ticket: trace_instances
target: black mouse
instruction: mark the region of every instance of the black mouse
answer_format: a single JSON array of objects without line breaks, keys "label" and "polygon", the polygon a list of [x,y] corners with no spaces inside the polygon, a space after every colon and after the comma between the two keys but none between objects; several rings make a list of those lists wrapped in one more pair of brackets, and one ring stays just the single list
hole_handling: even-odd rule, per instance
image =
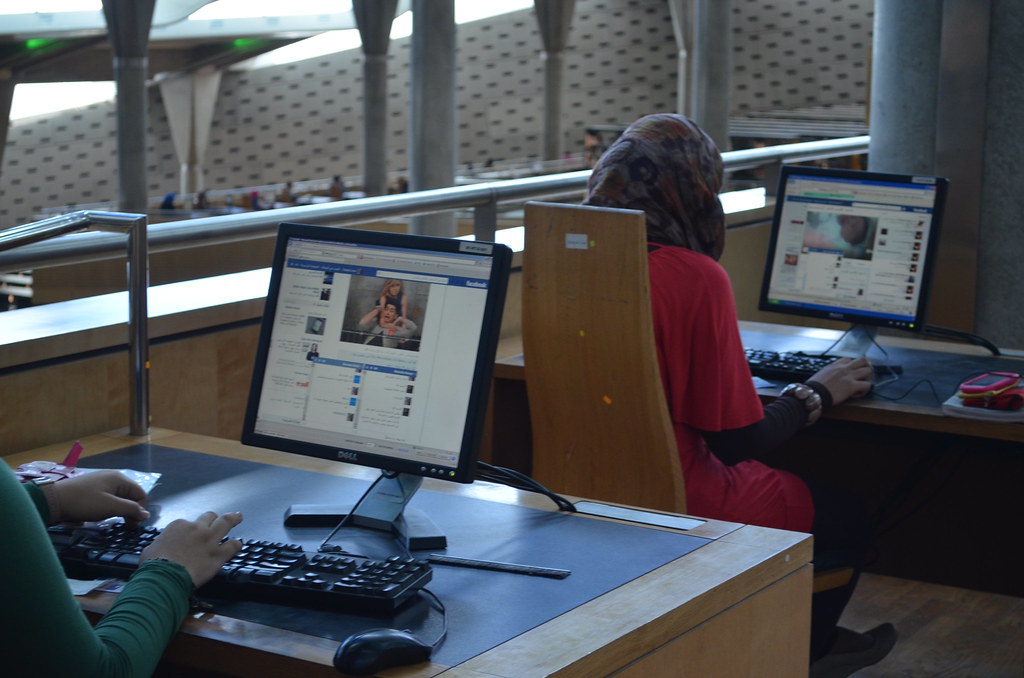
[{"label": "black mouse", "polygon": [[423,662],[429,660],[433,648],[407,631],[389,628],[376,628],[360,632],[346,638],[338,647],[333,662],[335,667],[342,672],[355,675],[368,675],[390,667]]}]

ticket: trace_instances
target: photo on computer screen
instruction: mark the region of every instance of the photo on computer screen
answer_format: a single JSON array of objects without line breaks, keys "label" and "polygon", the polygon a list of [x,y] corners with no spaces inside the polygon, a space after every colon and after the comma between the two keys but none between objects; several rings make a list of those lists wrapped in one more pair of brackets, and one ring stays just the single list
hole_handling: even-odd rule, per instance
[{"label": "photo on computer screen", "polygon": [[841,253],[844,258],[870,260],[878,224],[878,218],[846,213],[812,211],[807,212],[802,244],[807,250],[835,252]]},{"label": "photo on computer screen", "polygon": [[400,350],[419,351],[431,285],[413,281],[356,275],[351,278],[340,338],[341,341]]}]

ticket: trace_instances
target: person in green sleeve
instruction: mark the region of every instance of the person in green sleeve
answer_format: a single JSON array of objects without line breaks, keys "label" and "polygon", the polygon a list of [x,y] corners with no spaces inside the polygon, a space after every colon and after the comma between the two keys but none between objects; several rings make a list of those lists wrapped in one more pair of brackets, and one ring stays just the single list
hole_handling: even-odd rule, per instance
[{"label": "person in green sleeve", "polygon": [[208,582],[241,547],[241,541],[224,537],[243,520],[239,513],[203,513],[196,521],[176,520],[165,527],[159,537],[142,552],[142,561],[107,614],[94,627],[83,613],[66,583],[64,573],[46,531],[47,525],[59,522],[77,523],[119,516],[132,523],[147,520],[146,493],[142,488],[117,471],[95,471],[46,485],[20,482],[6,464],[0,463],[0,539],[3,551],[0,574],[5,590],[0,638],[5,676],[143,677],[152,675],[164,650],[187,614],[193,588]]}]

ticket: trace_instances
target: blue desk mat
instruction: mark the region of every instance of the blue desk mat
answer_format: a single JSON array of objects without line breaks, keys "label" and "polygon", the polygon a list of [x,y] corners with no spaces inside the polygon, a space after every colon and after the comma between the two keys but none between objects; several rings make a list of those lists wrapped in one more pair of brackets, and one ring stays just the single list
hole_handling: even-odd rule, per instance
[{"label": "blue desk mat", "polygon": [[[886,346],[884,355],[879,347],[873,345],[867,357],[874,362],[886,362],[902,365],[903,372],[899,379],[876,387],[865,399],[889,402],[895,400],[903,404],[941,409],[942,403],[956,392],[964,379],[988,371],[1000,371],[1021,372],[1024,368],[1024,361],[1004,357],[969,355]],[[743,330],[741,336],[745,347],[782,352],[825,352],[835,343],[831,340]],[[784,382],[772,381],[778,386]]]},{"label": "blue desk mat", "polygon": [[[449,538],[446,554],[572,570],[571,576],[561,580],[435,564],[433,580],[428,586],[446,606],[449,626],[448,638],[431,660],[454,666],[634,579],[708,543],[706,538],[457,496],[420,489],[409,506],[425,511]],[[226,458],[150,444],[139,444],[86,458],[81,465],[96,468],[122,468],[163,474],[150,495],[151,523],[161,527],[178,518],[195,519],[202,511],[242,511],[246,520],[231,533],[236,537],[285,541],[315,551],[330,529],[284,527],[283,512],[292,503],[354,503],[369,484],[365,481]],[[213,601],[218,614],[339,641],[359,630],[384,626],[413,630],[424,641],[431,642],[441,634],[442,618],[423,595],[401,608],[391,619],[239,601]],[[355,528],[342,530],[334,541],[352,552],[377,558],[401,551],[392,540]]]}]

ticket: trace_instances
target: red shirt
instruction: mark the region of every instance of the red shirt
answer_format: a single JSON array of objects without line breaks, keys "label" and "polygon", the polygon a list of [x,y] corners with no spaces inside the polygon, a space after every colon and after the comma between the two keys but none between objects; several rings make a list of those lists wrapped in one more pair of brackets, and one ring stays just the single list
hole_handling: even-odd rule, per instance
[{"label": "red shirt", "polygon": [[661,246],[648,256],[655,336],[663,381],[683,468],[689,512],[697,516],[792,530],[810,532],[813,518],[813,503],[807,486],[796,476],[751,459],[728,467],[709,450],[700,432],[736,429],[758,423],[764,416],[743,351],[731,286],[726,272],[714,259],[682,247]]}]

